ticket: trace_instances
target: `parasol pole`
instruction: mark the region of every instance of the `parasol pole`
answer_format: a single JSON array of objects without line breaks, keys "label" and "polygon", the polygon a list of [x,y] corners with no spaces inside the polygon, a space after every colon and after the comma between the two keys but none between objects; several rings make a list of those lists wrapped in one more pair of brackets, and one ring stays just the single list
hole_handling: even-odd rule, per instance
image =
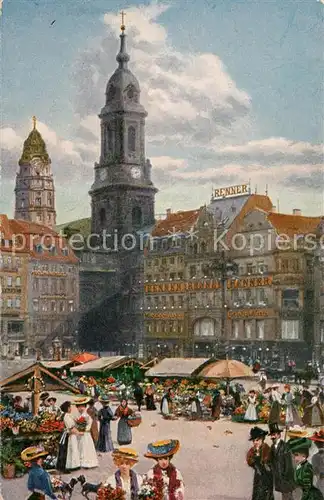
[{"label": "parasol pole", "polygon": [[32,404],[33,406],[33,414],[36,415],[38,414],[40,398],[40,392],[41,388],[40,379],[40,375],[41,375],[39,366],[38,364],[35,368],[33,382]]}]

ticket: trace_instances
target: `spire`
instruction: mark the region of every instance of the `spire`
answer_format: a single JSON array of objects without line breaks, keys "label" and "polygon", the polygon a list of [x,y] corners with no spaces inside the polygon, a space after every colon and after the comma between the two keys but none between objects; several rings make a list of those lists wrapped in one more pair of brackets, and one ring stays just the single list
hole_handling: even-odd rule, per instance
[{"label": "spire", "polygon": [[122,69],[127,69],[127,64],[130,58],[126,51],[126,39],[125,30],[126,28],[124,23],[125,19],[124,19],[126,14],[122,10],[121,15],[122,20],[121,27],[120,41],[121,40],[120,46],[120,50],[116,58],[116,59],[119,64],[119,68]]},{"label": "spire", "polygon": [[50,162],[50,160],[46,149],[46,145],[41,135],[36,127],[37,120],[35,116],[32,117],[33,124],[33,128],[29,135],[24,143],[22,155],[19,161],[19,165],[26,164],[30,163],[33,157],[37,156],[46,162]]}]

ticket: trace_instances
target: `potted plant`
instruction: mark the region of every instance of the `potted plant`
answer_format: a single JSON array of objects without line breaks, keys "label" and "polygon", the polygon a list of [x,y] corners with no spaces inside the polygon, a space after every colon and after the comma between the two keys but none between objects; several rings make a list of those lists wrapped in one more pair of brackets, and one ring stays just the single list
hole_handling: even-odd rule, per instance
[{"label": "potted plant", "polygon": [[2,474],[4,478],[8,479],[12,479],[15,477],[16,469],[16,459],[17,461],[16,451],[12,446],[12,445],[8,443],[1,447],[1,456]]}]

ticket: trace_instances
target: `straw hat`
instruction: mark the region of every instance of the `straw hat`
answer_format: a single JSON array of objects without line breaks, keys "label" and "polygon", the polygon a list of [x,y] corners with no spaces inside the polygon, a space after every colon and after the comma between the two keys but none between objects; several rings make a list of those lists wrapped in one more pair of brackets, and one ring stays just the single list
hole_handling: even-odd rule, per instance
[{"label": "straw hat", "polygon": [[109,397],[106,395],[101,395],[103,396],[99,396],[98,401],[102,403],[103,404],[108,404],[109,402]]},{"label": "straw hat", "polygon": [[38,458],[47,456],[48,452],[41,446],[32,446],[25,449],[21,452],[21,460],[24,462],[28,462],[34,460]]},{"label": "straw hat", "polygon": [[43,401],[47,400],[49,397],[50,396],[48,392],[44,392],[46,393],[42,393],[40,396],[40,400]]},{"label": "straw hat", "polygon": [[74,400],[73,403],[76,406],[80,406],[87,405],[91,399],[91,397],[82,397]]},{"label": "straw hat", "polygon": [[163,440],[148,444],[147,452],[144,456],[147,458],[155,458],[153,459],[166,458],[175,455],[178,451],[180,447],[180,442],[177,440],[170,439],[168,440]]},{"label": "straw hat", "polygon": [[302,438],[308,435],[307,431],[302,428],[299,426],[294,426],[287,431],[287,435],[288,437],[297,438]]},{"label": "straw hat", "polygon": [[112,454],[113,459],[123,459],[128,460],[131,462],[136,463],[140,460],[139,459],[138,453],[134,449],[130,448],[122,447],[124,448],[120,448],[113,451]]}]

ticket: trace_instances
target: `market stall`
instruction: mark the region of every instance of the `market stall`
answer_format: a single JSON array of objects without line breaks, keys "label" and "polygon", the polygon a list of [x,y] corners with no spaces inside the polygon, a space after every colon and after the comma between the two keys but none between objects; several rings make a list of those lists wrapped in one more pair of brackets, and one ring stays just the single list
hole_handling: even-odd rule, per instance
[{"label": "market stall", "polygon": [[181,379],[185,378],[185,379],[194,377],[206,366],[207,366],[214,361],[213,359],[203,358],[165,358],[147,370],[145,374],[146,377],[152,379],[152,378],[167,379],[171,378]]},{"label": "market stall", "polygon": [[111,376],[115,378],[123,378],[126,383],[126,381],[139,380],[143,377],[140,368],[142,365],[140,362],[127,356],[107,356],[105,357],[101,357],[70,369],[71,373],[76,376],[80,376],[84,375],[105,378]]}]

